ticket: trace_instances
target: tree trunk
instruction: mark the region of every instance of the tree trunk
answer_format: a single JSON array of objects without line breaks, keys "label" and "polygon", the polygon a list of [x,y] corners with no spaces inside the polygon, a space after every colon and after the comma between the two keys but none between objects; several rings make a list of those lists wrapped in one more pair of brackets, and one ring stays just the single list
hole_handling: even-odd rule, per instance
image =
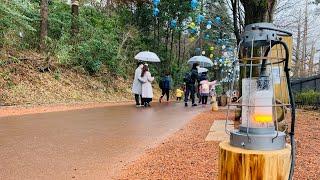
[{"label": "tree trunk", "polygon": [[276,0],[241,0],[241,2],[243,5],[245,12],[245,23],[246,25],[254,23],[263,22],[272,22],[273,18],[273,15],[276,3]]},{"label": "tree trunk", "polygon": [[239,3],[238,5],[238,0],[232,0],[231,3],[232,3],[233,19],[234,33],[236,37],[237,43],[238,45],[240,41],[240,29],[238,25],[239,24],[238,19],[238,9]]},{"label": "tree trunk", "polygon": [[174,37],[174,32],[175,32],[173,28],[172,30],[171,39],[170,52],[170,62],[172,62],[172,57],[173,51],[172,53],[173,49]]},{"label": "tree trunk", "polygon": [[315,45],[315,41],[314,43],[313,41],[311,49],[310,59],[308,64],[309,76],[312,76],[314,72],[314,59],[316,51]]},{"label": "tree trunk", "polygon": [[79,1],[77,0],[72,0],[71,10],[72,20],[71,29],[71,33],[73,36],[77,34],[79,31],[78,21],[79,9]]},{"label": "tree trunk", "polygon": [[297,33],[297,41],[296,48],[295,57],[296,61],[295,65],[294,74],[296,77],[300,77],[300,72],[301,74],[300,68],[301,70],[300,63],[301,59],[300,58],[300,50],[301,46],[300,48],[301,34],[301,12],[300,10],[298,22]]},{"label": "tree trunk", "polygon": [[40,14],[41,18],[40,27],[40,39],[39,48],[40,52],[44,52],[46,48],[46,39],[48,32],[48,0],[41,0],[40,5]]},{"label": "tree trunk", "polygon": [[306,0],[305,5],[304,23],[303,38],[303,42],[302,55],[301,59],[302,61],[302,65],[301,63],[302,70],[301,74],[302,76],[306,76],[306,64],[307,48],[307,42],[308,26],[308,4],[307,0]]}]

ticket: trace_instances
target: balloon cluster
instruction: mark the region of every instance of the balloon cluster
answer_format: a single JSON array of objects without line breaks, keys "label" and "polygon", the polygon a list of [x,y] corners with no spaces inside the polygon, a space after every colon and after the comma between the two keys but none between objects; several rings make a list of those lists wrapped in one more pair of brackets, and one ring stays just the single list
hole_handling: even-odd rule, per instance
[{"label": "balloon cluster", "polygon": [[170,25],[170,26],[172,29],[176,28],[177,24],[177,21],[178,20],[175,19],[171,20]]},{"label": "balloon cluster", "polygon": [[153,6],[154,4],[153,12],[153,16],[157,17],[159,15],[160,11],[158,8],[159,3],[160,5],[160,0],[153,0]]},{"label": "balloon cluster", "polygon": [[191,9],[194,10],[198,7],[199,2],[196,0],[191,0]]}]

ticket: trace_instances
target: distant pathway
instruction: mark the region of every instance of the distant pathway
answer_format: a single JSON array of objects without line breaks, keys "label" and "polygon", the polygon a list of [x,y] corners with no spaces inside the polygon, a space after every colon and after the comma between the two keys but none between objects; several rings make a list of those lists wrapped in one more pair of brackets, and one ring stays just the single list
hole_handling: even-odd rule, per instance
[{"label": "distant pathway", "polygon": [[0,117],[0,179],[106,179],[118,173],[118,171],[123,165],[139,156],[147,149],[155,145],[162,140],[182,127],[197,114],[208,109],[203,107],[189,108],[184,108],[182,104],[173,103],[169,104],[164,103],[160,105],[156,103],[154,107],[145,109],[137,109],[132,106],[118,106],[60,112],[55,112],[40,114],[5,117]]}]

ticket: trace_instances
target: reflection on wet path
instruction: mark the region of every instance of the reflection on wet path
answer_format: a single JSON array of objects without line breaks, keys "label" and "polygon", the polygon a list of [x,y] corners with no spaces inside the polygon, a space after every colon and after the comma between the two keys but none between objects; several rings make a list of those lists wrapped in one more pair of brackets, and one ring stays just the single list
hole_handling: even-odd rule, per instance
[{"label": "reflection on wet path", "polygon": [[138,156],[147,148],[162,140],[183,126],[195,115],[199,112],[206,109],[201,107],[193,108],[184,108],[182,104],[164,104],[156,104],[151,108],[144,108],[138,109],[132,106],[119,106],[71,111],[20,116],[6,117],[0,118],[0,179],[69,179],[73,178],[80,179],[105,179],[113,174],[126,162]]}]

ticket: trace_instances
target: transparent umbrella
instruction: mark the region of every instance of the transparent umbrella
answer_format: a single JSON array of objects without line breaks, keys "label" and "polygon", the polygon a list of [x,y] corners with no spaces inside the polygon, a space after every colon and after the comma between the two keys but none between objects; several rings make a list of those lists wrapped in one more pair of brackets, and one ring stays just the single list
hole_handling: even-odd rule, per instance
[{"label": "transparent umbrella", "polygon": [[153,52],[147,51],[143,51],[141,52],[140,52],[134,57],[136,60],[148,62],[160,62],[160,58]]},{"label": "transparent umbrella", "polygon": [[194,64],[195,63],[199,63],[200,67],[211,67],[213,66],[213,62],[208,57],[202,56],[195,56],[191,58],[190,58],[187,63],[190,65]]}]

